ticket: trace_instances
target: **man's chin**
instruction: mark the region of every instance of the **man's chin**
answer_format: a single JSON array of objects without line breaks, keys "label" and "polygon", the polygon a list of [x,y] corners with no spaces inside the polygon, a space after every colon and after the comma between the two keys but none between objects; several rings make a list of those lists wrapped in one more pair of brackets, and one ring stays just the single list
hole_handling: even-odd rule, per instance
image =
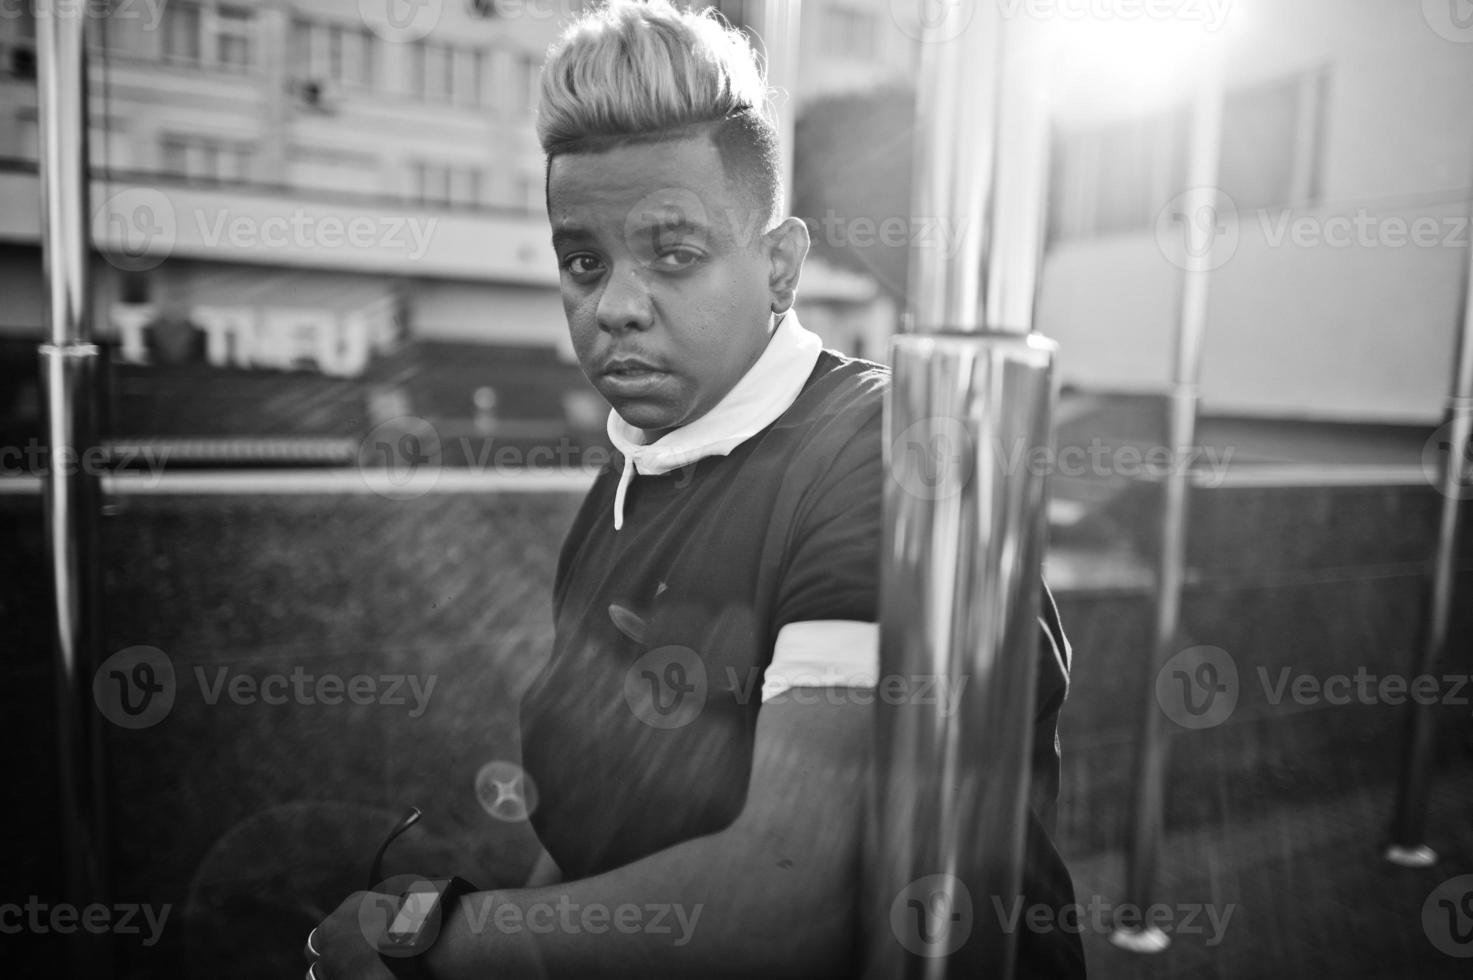
[{"label": "man's chin", "polygon": [[656,436],[681,424],[684,416],[678,411],[668,406],[637,400],[611,402],[612,406],[618,415],[629,425]]}]

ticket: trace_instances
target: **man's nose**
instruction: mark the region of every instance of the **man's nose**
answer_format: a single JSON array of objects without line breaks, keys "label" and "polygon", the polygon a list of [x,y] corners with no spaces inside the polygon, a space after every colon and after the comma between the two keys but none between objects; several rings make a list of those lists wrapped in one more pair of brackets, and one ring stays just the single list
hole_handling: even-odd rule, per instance
[{"label": "man's nose", "polygon": [[608,333],[647,329],[651,325],[653,315],[651,298],[640,269],[627,267],[623,269],[615,269],[608,277],[598,304],[597,317],[599,328]]}]

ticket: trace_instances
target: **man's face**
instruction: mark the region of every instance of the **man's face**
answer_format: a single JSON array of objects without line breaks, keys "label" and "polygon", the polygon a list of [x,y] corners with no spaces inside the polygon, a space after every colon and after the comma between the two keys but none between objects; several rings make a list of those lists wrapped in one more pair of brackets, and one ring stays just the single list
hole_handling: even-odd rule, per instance
[{"label": "man's face", "polygon": [[654,438],[704,415],[727,393],[759,357],[768,340],[773,298],[771,261],[755,199],[727,177],[716,147],[703,136],[616,148],[602,153],[564,154],[553,159],[549,175],[549,214],[560,272],[561,294],[575,352],[588,379],[625,420]]}]

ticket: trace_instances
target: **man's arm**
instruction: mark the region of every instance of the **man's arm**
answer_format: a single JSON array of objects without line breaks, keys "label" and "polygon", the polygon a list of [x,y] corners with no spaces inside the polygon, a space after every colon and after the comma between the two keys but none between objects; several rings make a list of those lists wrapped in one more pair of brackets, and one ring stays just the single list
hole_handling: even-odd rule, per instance
[{"label": "man's arm", "polygon": [[[798,688],[762,707],[757,724],[748,796],[740,816],[725,830],[680,844],[599,876],[551,886],[471,893],[450,914],[425,964],[434,980],[501,978],[796,977],[845,976],[850,968],[863,811],[873,711],[871,693],[843,688]],[[324,953],[320,978],[372,976],[376,958],[359,926],[361,894],[347,900],[320,929],[318,947]]]}]

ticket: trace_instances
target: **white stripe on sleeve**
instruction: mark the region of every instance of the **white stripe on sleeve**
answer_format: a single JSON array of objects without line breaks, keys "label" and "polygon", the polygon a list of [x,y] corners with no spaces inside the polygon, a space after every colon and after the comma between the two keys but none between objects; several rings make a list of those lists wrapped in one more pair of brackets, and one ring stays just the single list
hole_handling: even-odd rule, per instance
[{"label": "white stripe on sleeve", "polygon": [[793,622],[783,627],[777,638],[772,661],[766,670],[762,693],[764,703],[794,687],[876,687],[879,673],[879,627],[877,623],[839,620]]}]

